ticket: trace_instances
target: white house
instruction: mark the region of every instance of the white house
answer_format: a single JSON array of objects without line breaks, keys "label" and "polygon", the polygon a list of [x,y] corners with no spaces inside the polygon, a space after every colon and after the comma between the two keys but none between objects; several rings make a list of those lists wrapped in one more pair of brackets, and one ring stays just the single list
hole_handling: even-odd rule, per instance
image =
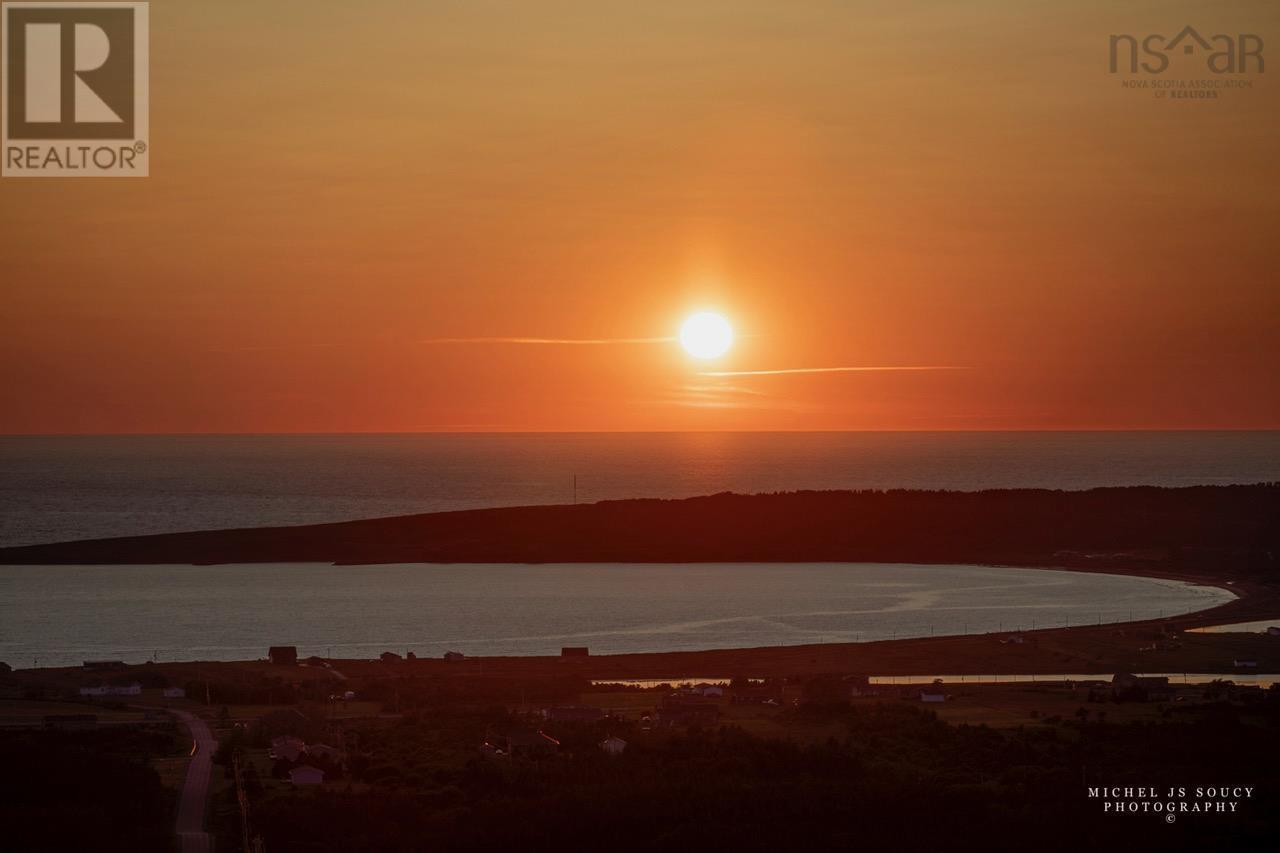
[{"label": "white house", "polygon": [[920,700],[923,702],[946,702],[946,695],[942,685],[934,685],[920,689]]},{"label": "white house", "polygon": [[1232,664],[1238,668],[1257,668],[1258,664],[1257,660],[1253,659],[1235,659]]},{"label": "white house", "polygon": [[324,779],[324,771],[308,765],[302,765],[289,770],[289,779],[292,785],[317,785],[323,783]]},{"label": "white house", "polygon": [[167,687],[163,689],[163,696],[166,698],[185,698],[185,689],[178,687]]},{"label": "white house", "polygon": [[721,697],[725,694],[722,686],[711,684],[699,684],[694,688],[694,692],[706,697]]},{"label": "white house", "polygon": [[616,756],[622,754],[627,745],[626,741],[615,736],[610,736],[599,744],[600,748],[607,754],[611,756]]},{"label": "white house", "polygon": [[82,687],[78,689],[81,696],[136,696],[141,694],[142,689],[140,683],[135,683],[125,686],[104,686]]}]

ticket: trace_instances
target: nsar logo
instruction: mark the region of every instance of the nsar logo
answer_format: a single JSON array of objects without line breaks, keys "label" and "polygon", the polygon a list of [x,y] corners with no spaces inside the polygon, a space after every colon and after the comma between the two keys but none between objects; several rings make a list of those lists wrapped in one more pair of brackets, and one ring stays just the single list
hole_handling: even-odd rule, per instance
[{"label": "nsar logo", "polygon": [[1216,75],[1258,73],[1265,72],[1262,37],[1252,34],[1240,34],[1233,36],[1219,34],[1206,38],[1189,25],[1170,38],[1156,33],[1142,37],[1124,34],[1110,35],[1110,73],[1126,73],[1135,74],[1141,71],[1155,75],[1164,73],[1170,66],[1170,55],[1179,52],[1185,55],[1201,54],[1207,71]]}]

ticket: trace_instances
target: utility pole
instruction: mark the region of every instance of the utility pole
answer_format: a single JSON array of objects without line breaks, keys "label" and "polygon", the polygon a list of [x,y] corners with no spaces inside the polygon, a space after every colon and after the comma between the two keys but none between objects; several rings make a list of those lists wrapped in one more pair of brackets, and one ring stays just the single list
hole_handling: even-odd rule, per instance
[{"label": "utility pole", "polygon": [[232,755],[233,774],[236,790],[237,803],[239,804],[242,842],[242,849],[247,852],[251,850],[248,817],[249,804],[242,780],[238,750],[233,750]]}]

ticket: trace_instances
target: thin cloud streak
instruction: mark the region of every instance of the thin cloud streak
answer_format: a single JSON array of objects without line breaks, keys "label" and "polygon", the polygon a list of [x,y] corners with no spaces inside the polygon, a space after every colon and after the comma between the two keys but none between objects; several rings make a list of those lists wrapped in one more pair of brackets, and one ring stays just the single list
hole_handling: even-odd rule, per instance
[{"label": "thin cloud streak", "polygon": [[601,339],[577,339],[522,337],[461,337],[457,338],[433,338],[420,340],[419,343],[428,344],[500,344],[523,345],[616,345],[639,344],[662,344],[674,342],[676,337],[605,338]]},{"label": "thin cloud streak", "polygon": [[764,370],[727,371],[704,371],[697,375],[708,377],[739,377],[834,373],[931,371],[947,371],[968,370],[972,368],[957,366],[839,366],[835,367],[799,368]]}]

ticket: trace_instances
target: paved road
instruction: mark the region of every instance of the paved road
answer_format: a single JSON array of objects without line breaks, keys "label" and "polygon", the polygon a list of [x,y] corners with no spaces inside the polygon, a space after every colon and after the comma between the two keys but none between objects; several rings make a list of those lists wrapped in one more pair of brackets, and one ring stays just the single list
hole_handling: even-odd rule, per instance
[{"label": "paved road", "polygon": [[204,830],[205,813],[212,767],[211,760],[217,746],[216,740],[206,723],[195,715],[184,711],[172,710],[187,727],[193,738],[194,750],[182,791],[176,821],[176,831],[181,843],[182,853],[209,853],[212,848],[210,837]]}]

